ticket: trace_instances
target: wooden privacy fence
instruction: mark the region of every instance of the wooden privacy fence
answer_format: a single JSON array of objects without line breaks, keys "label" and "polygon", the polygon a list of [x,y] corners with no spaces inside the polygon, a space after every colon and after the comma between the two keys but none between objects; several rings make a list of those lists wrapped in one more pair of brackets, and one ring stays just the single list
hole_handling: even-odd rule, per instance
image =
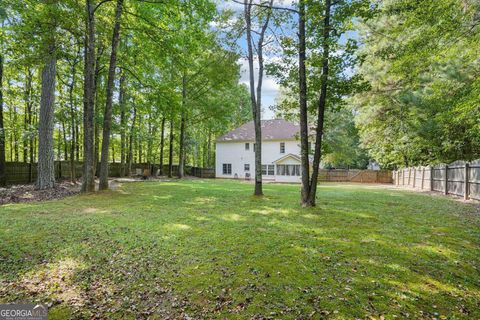
[{"label": "wooden privacy fence", "polygon": [[213,168],[190,167],[189,167],[187,167],[187,174],[189,174],[189,175],[201,178],[215,178],[215,169]]},{"label": "wooden privacy fence", "polygon": [[337,182],[347,182],[370,183],[392,183],[392,172],[390,171],[360,170],[354,169],[350,170],[344,169],[334,169],[330,170],[322,169],[319,172],[318,181]]},{"label": "wooden privacy fence", "polygon": [[[12,185],[30,183],[36,181],[37,175],[37,163],[32,163],[34,164],[19,162],[6,162],[6,170],[7,184]],[[71,179],[71,161],[55,161],[55,179]],[[144,169],[150,169],[152,166],[153,172],[158,172],[160,167],[158,164],[137,163],[131,165],[131,175],[142,175]],[[109,163],[109,177],[121,177],[121,163]],[[83,162],[75,162],[75,174],[77,179],[82,177],[83,171]],[[207,178],[209,173],[201,171],[204,168],[198,168],[194,175],[198,174],[203,177]],[[178,175],[178,165],[174,165],[172,169],[172,173],[174,176]],[[168,165],[163,165],[163,175],[167,175],[169,169]],[[186,167],[186,173],[189,174],[190,167]],[[99,163],[97,166],[97,177],[98,175]]]},{"label": "wooden privacy fence", "polygon": [[463,196],[465,200],[470,199],[480,200],[480,159],[472,162],[456,161],[450,164],[441,164],[433,166],[415,167],[401,169],[393,172],[394,184],[401,186],[408,186],[416,189],[443,192],[445,194],[451,194],[459,196]]}]

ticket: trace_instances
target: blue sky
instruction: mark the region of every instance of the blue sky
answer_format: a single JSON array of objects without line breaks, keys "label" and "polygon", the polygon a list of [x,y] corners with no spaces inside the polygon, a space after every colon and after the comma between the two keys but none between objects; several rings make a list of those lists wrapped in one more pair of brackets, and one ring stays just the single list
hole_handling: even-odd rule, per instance
[{"label": "blue sky", "polygon": [[[270,108],[275,105],[275,100],[279,93],[280,87],[276,82],[274,78],[264,73],[264,77],[262,91],[262,119],[274,119],[274,112]],[[243,18],[243,6],[230,0],[225,1],[217,0],[217,3],[219,10],[229,9],[234,11],[235,13]],[[244,58],[238,60],[241,67],[241,77],[240,82],[249,85],[248,61]],[[275,0],[275,6],[286,6],[284,7],[292,6],[297,0]],[[244,36],[239,39],[238,44],[245,56],[246,48],[247,46],[245,36]],[[266,54],[264,58],[267,63],[272,57]],[[255,75],[255,81],[257,81],[258,72],[256,70]],[[256,69],[258,65],[256,60],[255,61]]]},{"label": "blue sky", "polygon": [[[262,90],[262,119],[272,119],[275,117],[274,110],[275,103],[280,91],[280,87],[274,78],[264,73],[264,78]],[[246,59],[246,51],[247,44],[244,34],[237,42],[242,52],[243,57],[238,61],[241,67],[241,77],[240,82],[249,86],[249,81],[248,62]],[[219,11],[229,9],[233,11],[237,18],[243,19],[243,5],[230,0],[216,0]],[[278,7],[290,7],[295,6],[297,0],[275,0],[274,5]],[[355,31],[350,31],[340,37],[340,43],[345,43],[347,38],[358,38],[358,33]],[[274,59],[278,58],[279,53],[270,53],[267,49],[264,55],[265,64]],[[257,82],[258,68],[257,60],[255,62],[255,66],[256,70],[255,75],[255,82]],[[283,31],[288,33],[293,30],[288,26],[283,26]],[[346,73],[350,74],[354,73],[354,70],[346,70]],[[259,3],[259,0],[254,2]],[[256,37],[254,33],[254,38]]]}]

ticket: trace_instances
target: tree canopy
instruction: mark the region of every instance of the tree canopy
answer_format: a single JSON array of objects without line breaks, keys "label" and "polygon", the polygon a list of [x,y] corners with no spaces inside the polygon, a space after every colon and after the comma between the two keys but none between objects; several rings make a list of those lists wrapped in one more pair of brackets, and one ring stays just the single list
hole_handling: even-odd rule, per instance
[{"label": "tree canopy", "polygon": [[480,63],[477,55],[480,44],[480,4],[476,1],[467,0],[423,1],[398,1],[388,0],[376,5],[374,17],[360,22],[360,36],[362,47],[359,57],[363,60],[358,72],[368,84],[368,90],[358,94],[352,99],[358,113],[356,119],[363,145],[368,149],[371,156],[387,167],[449,162],[460,159],[472,160],[480,155],[479,107]]},{"label": "tree canopy", "polygon": [[[111,64],[112,42],[118,1],[20,1],[6,0],[1,2],[2,24],[1,52],[3,71],[3,108],[6,155],[7,161],[36,163],[38,159],[41,73],[53,40],[56,72],[53,138],[54,160],[83,161],[86,154],[85,129],[83,101],[89,95],[93,101],[92,146],[94,171],[100,159],[101,142],[107,137],[108,162],[122,162],[127,173],[131,162],[158,164],[160,156],[166,157],[163,149],[173,149],[170,162],[212,167],[214,156],[213,142],[217,136],[248,120],[250,115],[247,103],[247,88],[239,83],[240,70],[238,52],[222,42],[221,34],[210,27],[223,18],[213,1],[124,1],[118,31],[118,44],[113,72],[117,75],[109,85],[109,68]],[[88,92],[84,92],[88,40],[93,44],[91,68],[94,87]],[[110,129],[106,132],[105,111],[110,89],[112,102]],[[88,35],[86,5],[91,7],[92,37]],[[173,139],[171,144],[166,143],[171,135]]]}]

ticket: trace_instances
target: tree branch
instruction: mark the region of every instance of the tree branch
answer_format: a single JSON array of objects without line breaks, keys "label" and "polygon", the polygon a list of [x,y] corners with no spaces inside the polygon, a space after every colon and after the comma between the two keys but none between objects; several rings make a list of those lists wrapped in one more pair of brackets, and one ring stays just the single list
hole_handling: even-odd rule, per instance
[{"label": "tree branch", "polygon": [[[284,7],[280,7],[267,5],[261,4],[252,3],[249,5],[251,5],[264,8],[271,9],[279,10],[283,10],[291,12],[298,14],[299,12],[300,11],[290,8]],[[239,0],[230,0],[233,1],[235,3],[243,5],[245,3]]]}]

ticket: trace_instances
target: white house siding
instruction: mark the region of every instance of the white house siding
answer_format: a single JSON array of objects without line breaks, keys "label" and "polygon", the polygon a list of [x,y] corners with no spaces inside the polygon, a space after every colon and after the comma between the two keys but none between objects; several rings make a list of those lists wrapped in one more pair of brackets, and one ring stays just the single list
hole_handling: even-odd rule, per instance
[{"label": "white house siding", "polygon": [[[216,178],[234,178],[245,179],[245,174],[244,165],[249,163],[250,169],[249,171],[251,179],[254,179],[255,165],[255,155],[253,146],[254,141],[237,141],[233,142],[216,142]],[[262,142],[262,164],[267,165],[274,165],[274,161],[289,154],[300,155],[300,148],[299,141],[290,140],[288,141],[266,141]],[[301,177],[283,176],[280,179],[284,182],[299,182]],[[232,164],[232,174],[223,174],[223,164]],[[269,180],[280,181],[276,175],[276,167],[273,175],[264,175],[263,180]],[[280,143],[285,142],[285,153],[280,153]],[[249,150],[245,150],[245,143],[249,143],[250,147]],[[294,161],[294,159],[288,158],[284,161]],[[299,164],[297,161],[295,164]]]}]

